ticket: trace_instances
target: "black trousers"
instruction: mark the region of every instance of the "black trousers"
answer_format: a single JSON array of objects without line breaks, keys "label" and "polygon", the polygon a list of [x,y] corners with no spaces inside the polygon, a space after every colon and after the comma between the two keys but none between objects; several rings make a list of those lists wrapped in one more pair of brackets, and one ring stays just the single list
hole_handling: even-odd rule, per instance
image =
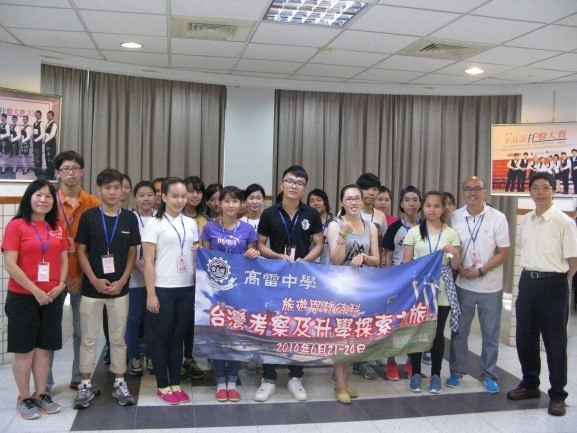
[{"label": "black trousers", "polygon": [[[448,316],[451,310],[450,306],[438,306],[437,323],[436,332],[433,344],[430,350],[431,354],[431,375],[440,375],[445,345],[444,330]],[[421,365],[422,353],[411,353],[409,356],[411,361],[412,371],[413,374],[421,374]]]},{"label": "black trousers", "polygon": [[568,281],[564,273],[552,278],[534,279],[522,273],[519,283],[519,292],[516,302],[516,339],[517,351],[522,370],[523,377],[520,386],[527,388],[538,388],[540,384],[539,374],[541,369],[540,346],[540,335],[542,336],[546,352],[551,387],[548,392],[551,399],[564,401],[568,394],[564,389],[567,383],[567,332],[568,310]]},{"label": "black trousers", "polygon": [[505,190],[506,191],[514,191],[515,187],[516,182],[517,184],[518,174],[519,172],[516,170],[509,169],[507,179]]}]

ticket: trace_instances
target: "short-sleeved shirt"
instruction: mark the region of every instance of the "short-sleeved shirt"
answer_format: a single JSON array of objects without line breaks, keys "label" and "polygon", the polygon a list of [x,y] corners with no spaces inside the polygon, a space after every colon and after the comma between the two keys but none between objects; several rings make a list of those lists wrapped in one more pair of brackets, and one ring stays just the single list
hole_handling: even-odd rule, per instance
[{"label": "short-sleeved shirt", "polygon": [[361,218],[366,221],[372,222],[376,227],[378,231],[378,236],[384,236],[387,228],[387,221],[386,217],[384,213],[378,209],[373,207],[373,213],[366,213],[361,211]]},{"label": "short-sleeved shirt", "polygon": [[552,206],[538,218],[533,210],[525,215],[521,223],[518,245],[521,249],[521,257],[520,264],[522,268],[533,271],[566,273],[569,269],[568,258],[577,257],[577,228],[574,221],[554,206]]},{"label": "short-sleeved shirt", "polygon": [[[58,218],[65,228],[67,234],[71,239],[75,239],[78,228],[80,217],[84,211],[101,205],[100,200],[81,189],[78,198],[76,207],[73,207],[67,200],[60,190],[57,194],[58,204]],[[76,253],[70,253],[68,257],[68,274],[71,278],[75,278],[81,275],[82,271],[78,263]]]},{"label": "short-sleeved shirt", "polygon": [[244,222],[252,226],[255,230],[255,232],[257,232],[260,219],[261,218],[254,219],[250,219],[246,216],[244,216],[240,218],[240,221]]},{"label": "short-sleeved shirt", "polygon": [[[442,231],[438,234],[430,237],[430,247],[428,239],[421,239],[420,226],[415,226],[410,229],[404,239],[404,245],[414,245],[413,257],[414,259],[419,258],[440,250],[446,245],[450,245],[458,247],[462,244],[456,231],[450,227],[444,225]],[[448,306],[449,304],[444,281],[441,278],[440,283],[440,290],[438,300],[438,304],[442,306]],[[448,264],[450,260],[445,254],[443,260],[443,264]]]},{"label": "short-sleeved shirt", "polygon": [[[475,267],[480,268],[490,260],[495,254],[496,248],[505,248],[510,247],[508,223],[504,214],[493,208],[485,205],[483,211],[474,217],[468,213],[466,206],[455,211],[451,218],[451,227],[457,231],[462,242],[461,260],[465,268]],[[456,282],[459,287],[468,290],[481,293],[493,293],[502,290],[503,284],[503,266],[499,265],[488,271],[483,277],[472,279],[466,279],[459,275]]]},{"label": "short-sleeved shirt", "polygon": [[[138,288],[145,287],[145,283],[143,274],[134,266],[131,276],[129,286],[131,288]],[[156,214],[156,210],[153,210],[153,216],[141,216],[135,209],[134,212],[137,217],[138,221],[138,225],[141,236],[142,236],[142,232],[147,221],[152,218]],[[143,260],[142,253],[142,248],[140,244],[137,248],[137,256],[136,260]]]},{"label": "short-sleeved shirt", "polygon": [[203,214],[197,214],[196,216],[192,216],[188,214],[183,210],[182,214],[187,217],[191,218],[196,222],[199,233],[199,235],[201,234],[205,226],[209,220],[209,219],[210,218]]},{"label": "short-sleeved shirt", "polygon": [[219,221],[211,221],[206,224],[201,236],[201,239],[210,243],[210,249],[213,250],[236,254],[244,254],[248,248],[248,244],[257,242],[257,236],[253,227],[245,222],[239,221],[234,229],[230,230],[224,228]]},{"label": "short-sleeved shirt", "polygon": [[[106,279],[111,282],[117,281],[122,277],[128,262],[128,254],[130,247],[140,245],[140,234],[136,214],[126,209],[121,209],[118,219],[117,227],[112,236],[117,216],[103,215],[110,244],[108,249],[102,218],[101,208],[97,207],[85,211],[81,216],[75,241],[79,244],[85,245],[89,263],[96,277],[100,279]],[[118,295],[108,295],[98,292],[86,275],[83,276],[82,295],[93,298],[105,298],[125,296],[128,292],[129,280]],[[109,254],[113,255],[114,263],[114,273],[104,273],[102,257]]]},{"label": "short-sleeved shirt", "polygon": [[303,258],[309,253],[312,236],[323,231],[321,219],[317,210],[300,202],[299,208],[292,221],[280,204],[277,204],[265,209],[261,216],[258,228],[258,234],[265,236],[269,239],[271,249],[277,253],[284,254],[286,250],[288,235],[292,233],[291,240],[291,245],[295,247],[295,259]]},{"label": "short-sleeved shirt", "polygon": [[405,223],[402,219],[394,221],[387,229],[380,247],[393,252],[393,266],[401,265],[403,258],[403,241],[410,228]]},{"label": "short-sleeved shirt", "polygon": [[[39,288],[45,292],[52,290],[60,280],[61,252],[69,250],[69,242],[62,224],[58,222],[56,229],[52,229],[45,221],[32,221],[28,224],[22,217],[11,220],[6,226],[1,247],[2,251],[11,250],[18,252],[17,264],[31,281]],[[49,262],[49,282],[38,282],[38,266],[41,261]],[[8,290],[13,292],[32,296],[32,294],[10,277],[8,281]],[[43,260],[41,244],[38,235],[47,247]]]},{"label": "short-sleeved shirt", "polygon": [[[180,288],[194,285],[193,261],[194,257],[191,250],[192,245],[199,240],[197,223],[191,218],[185,217],[180,213],[175,219],[166,213],[160,218],[151,218],[145,225],[142,235],[142,242],[148,242],[156,245],[155,264],[155,286],[165,288]],[[186,272],[177,272],[179,259],[182,255],[186,264]],[[181,254],[181,240],[183,244]]]}]

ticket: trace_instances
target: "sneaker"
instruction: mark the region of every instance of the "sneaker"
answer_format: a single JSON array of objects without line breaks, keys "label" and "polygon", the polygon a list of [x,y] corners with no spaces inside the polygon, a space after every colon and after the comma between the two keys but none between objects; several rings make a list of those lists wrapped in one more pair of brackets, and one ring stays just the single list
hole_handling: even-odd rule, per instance
[{"label": "sneaker", "polygon": [[455,388],[459,385],[462,378],[462,377],[455,374],[450,374],[452,375],[448,378],[446,382],[446,386],[451,388]]},{"label": "sneaker", "polygon": [[430,378],[429,392],[432,393],[437,394],[441,393],[441,388],[442,390],[440,377],[437,375],[432,375],[431,380]]},{"label": "sneaker", "polygon": [[424,352],[422,355],[422,363],[427,365],[431,365],[432,363],[432,359],[431,352]]},{"label": "sneaker", "polygon": [[409,377],[409,380],[412,376],[413,375],[412,370],[412,364],[410,358],[407,358],[407,360],[405,366],[405,371],[408,379]]},{"label": "sneaker", "polygon": [[215,395],[215,399],[220,402],[224,402],[228,401],[228,393],[226,388],[224,388],[216,391]]},{"label": "sneaker", "polygon": [[233,402],[237,402],[241,400],[241,397],[239,393],[236,389],[228,389],[227,392],[228,396],[228,400]]},{"label": "sneaker", "polygon": [[154,371],[152,359],[149,357],[145,357],[145,361],[146,369],[148,374],[153,375],[155,374]]},{"label": "sneaker", "polygon": [[413,392],[421,392],[422,390],[422,379],[420,374],[416,374],[412,376],[410,380],[410,390]]},{"label": "sneaker", "polygon": [[[101,394],[101,391],[97,383],[98,382],[91,382],[92,389],[92,393],[96,396]],[[76,390],[76,391],[80,388],[81,381],[71,381],[70,384],[70,389]]]},{"label": "sneaker", "polygon": [[107,345],[105,351],[103,359],[104,364],[108,364],[107,365],[111,363],[110,354],[110,346]]},{"label": "sneaker", "polygon": [[182,383],[186,383],[191,381],[191,378],[187,367],[184,363],[181,367],[180,374],[180,382]]},{"label": "sneaker", "polygon": [[186,367],[188,371],[189,375],[191,379],[201,379],[205,377],[205,372],[198,366],[197,362],[193,359],[191,361],[187,362],[185,360]]},{"label": "sneaker", "polygon": [[180,401],[176,395],[171,391],[165,392],[163,392],[159,389],[157,389],[156,394],[157,397],[162,401],[167,404],[172,405],[176,405],[180,403]]},{"label": "sneaker", "polygon": [[79,409],[88,408],[90,401],[94,398],[94,394],[92,390],[92,385],[85,385],[83,386],[79,386],[76,397],[74,401],[74,408]]},{"label": "sneaker", "polygon": [[276,386],[274,383],[270,383],[262,381],[261,385],[254,396],[254,400],[260,402],[264,402],[268,400],[276,391]]},{"label": "sneaker", "polygon": [[190,401],[190,398],[188,394],[180,388],[176,389],[173,389],[172,392],[173,395],[176,396],[180,403],[185,403]]},{"label": "sneaker", "polygon": [[498,384],[494,379],[491,378],[487,378],[484,380],[484,384],[486,388],[487,392],[494,394],[495,394],[500,392],[500,388]]},{"label": "sneaker", "polygon": [[131,376],[142,376],[143,374],[143,367],[142,362],[140,356],[136,356],[129,361],[128,367],[128,371]]},{"label": "sneaker", "polygon": [[400,380],[400,376],[398,371],[397,364],[395,361],[388,361],[385,368],[387,380],[396,381]]},{"label": "sneaker", "polygon": [[126,382],[122,381],[120,384],[113,386],[112,396],[118,400],[119,405],[126,406],[133,405],[135,402],[134,398],[127,388]]},{"label": "sneaker", "polygon": [[41,412],[48,414],[52,414],[60,412],[61,406],[52,400],[51,396],[48,394],[40,394],[37,399],[33,397],[34,403]]},{"label": "sneaker", "polygon": [[353,364],[353,373],[361,375],[363,378],[368,379],[374,379],[378,376],[377,375],[373,369],[369,366],[367,362],[359,362],[361,363],[357,363]]},{"label": "sneaker", "polygon": [[23,419],[30,420],[39,418],[40,414],[36,405],[33,398],[30,397],[22,400],[18,400],[17,403],[16,408],[18,412]]},{"label": "sneaker", "polygon": [[292,394],[295,400],[300,401],[306,401],[308,398],[307,392],[302,385],[302,380],[294,377],[289,379],[287,386],[288,391]]}]

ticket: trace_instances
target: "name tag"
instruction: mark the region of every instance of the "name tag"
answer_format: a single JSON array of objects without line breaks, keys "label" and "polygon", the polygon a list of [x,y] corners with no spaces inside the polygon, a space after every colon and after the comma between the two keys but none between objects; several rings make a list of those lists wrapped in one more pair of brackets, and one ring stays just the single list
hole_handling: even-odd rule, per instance
[{"label": "name tag", "polygon": [[39,131],[36,127],[34,130],[34,134],[37,135],[39,134]]},{"label": "name tag", "polygon": [[293,261],[295,260],[296,248],[295,246],[291,245],[286,245],[285,250],[285,255],[289,256]]},{"label": "name tag", "polygon": [[112,254],[107,254],[109,255],[105,255],[101,256],[103,269],[103,273],[106,274],[110,274],[115,273],[114,258]]},{"label": "name tag", "polygon": [[181,256],[177,258],[177,272],[180,273],[186,273],[187,271],[187,265],[184,256]]},{"label": "name tag", "polygon": [[37,278],[38,282],[47,282],[49,281],[50,271],[50,264],[47,262],[39,262],[38,267],[38,271]]}]

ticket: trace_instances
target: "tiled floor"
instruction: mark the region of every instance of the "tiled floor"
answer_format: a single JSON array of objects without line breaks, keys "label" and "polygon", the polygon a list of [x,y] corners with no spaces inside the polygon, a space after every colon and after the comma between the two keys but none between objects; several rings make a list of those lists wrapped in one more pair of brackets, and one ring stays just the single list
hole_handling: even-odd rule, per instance
[{"label": "tiled floor", "polygon": [[[286,389],[287,371],[280,368],[276,394],[267,403],[255,403],[252,398],[259,384],[259,378],[241,373],[239,390],[243,399],[238,403],[218,403],[213,399],[214,389],[210,379],[184,385],[192,399],[190,403],[174,407],[163,405],[154,396],[155,382],[152,376],[128,379],[129,388],[137,398],[137,405],[121,408],[110,395],[112,377],[100,361],[94,378],[102,386],[103,394],[95,398],[88,409],[79,412],[71,408],[75,393],[68,388],[72,350],[69,325],[67,326],[65,347],[57,354],[55,369],[57,384],[53,390],[53,396],[63,407],[63,411],[55,415],[42,415],[39,420],[23,421],[14,409],[17,392],[9,365],[0,366],[0,432],[67,432],[71,431],[100,432],[181,432],[288,433],[325,432],[329,433],[352,432],[438,433],[517,432],[577,432],[577,394],[577,373],[569,368],[568,401],[569,406],[566,417],[557,418],[547,415],[548,398],[544,392],[539,400],[512,402],[506,399],[506,391],[517,386],[520,371],[515,348],[501,344],[499,359],[501,394],[489,395],[479,381],[478,358],[480,351],[479,330],[475,327],[470,339],[470,355],[471,375],[465,377],[457,389],[444,388],[440,396],[427,393],[428,380],[424,379],[424,392],[419,394],[410,393],[407,379],[396,382],[385,380],[383,367],[374,367],[382,377],[371,381],[353,375],[350,384],[358,390],[360,397],[347,407],[335,401],[329,368],[306,368],[304,382],[310,398],[308,402],[295,402]],[[577,314],[573,311],[570,318],[569,367],[577,365],[577,349],[575,345]],[[508,340],[509,309],[506,301],[503,309],[502,343]],[[546,363],[543,356],[542,392],[548,389]],[[448,374],[448,364],[445,360],[442,373],[443,383]],[[401,372],[404,357],[398,357]],[[428,374],[428,367],[424,365],[424,373]]]}]

